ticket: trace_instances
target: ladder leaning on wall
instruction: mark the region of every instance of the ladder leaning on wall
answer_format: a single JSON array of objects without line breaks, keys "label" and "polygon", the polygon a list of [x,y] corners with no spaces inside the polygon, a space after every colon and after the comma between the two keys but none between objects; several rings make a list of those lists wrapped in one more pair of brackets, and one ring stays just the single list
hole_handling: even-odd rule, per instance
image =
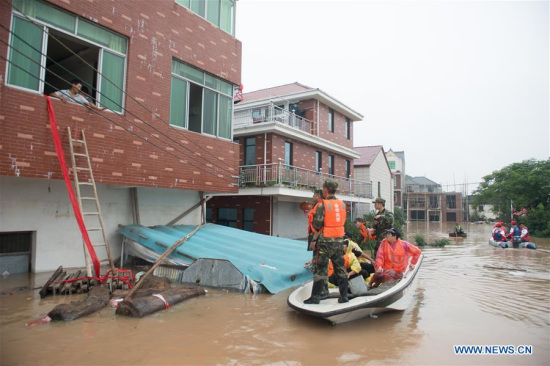
[{"label": "ladder leaning on wall", "polygon": [[[72,164],[72,168],[78,203],[89,236],[93,247],[96,248],[104,247],[105,248],[108,259],[100,262],[108,261],[113,274],[116,273],[101,212],[99,201],[86,141],[84,130],[82,130],[82,140],[73,138],[70,127],[68,127],[69,142]],[[92,276],[92,263],[90,255],[85,245],[84,248],[87,276]]]}]

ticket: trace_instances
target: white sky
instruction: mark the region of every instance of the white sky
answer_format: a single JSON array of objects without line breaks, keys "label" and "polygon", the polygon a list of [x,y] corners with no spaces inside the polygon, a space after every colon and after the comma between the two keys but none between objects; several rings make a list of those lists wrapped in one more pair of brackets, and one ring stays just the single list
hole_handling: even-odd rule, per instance
[{"label": "white sky", "polygon": [[512,163],[531,158],[546,159],[550,154],[549,91],[549,1],[402,1],[238,0],[237,5],[236,36],[243,43],[242,80],[245,92],[296,82],[322,90],[363,115],[363,121],[354,123],[354,146],[384,145],[384,150],[405,151],[406,173],[413,176],[425,176],[443,185],[445,190],[463,190],[457,184],[479,182],[483,177]]}]

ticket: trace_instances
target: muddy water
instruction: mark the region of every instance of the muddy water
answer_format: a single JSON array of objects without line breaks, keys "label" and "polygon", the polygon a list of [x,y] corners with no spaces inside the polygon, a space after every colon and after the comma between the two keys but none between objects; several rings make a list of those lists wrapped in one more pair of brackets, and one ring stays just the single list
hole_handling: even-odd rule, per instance
[{"label": "muddy water", "polygon": [[[114,316],[114,309],[107,308],[96,314],[68,323],[53,323],[27,328],[24,323],[42,317],[58,303],[81,299],[81,295],[49,297],[40,301],[37,289],[48,279],[48,274],[11,276],[0,280],[0,365],[306,365],[483,364],[550,365],[550,252],[493,248],[487,244],[490,225],[470,225],[465,228],[469,237],[465,239],[454,239],[453,244],[444,248],[424,248],[425,259],[421,268],[416,296],[407,311],[387,313],[338,326],[297,314],[285,305],[289,291],[273,295],[246,295],[210,289],[206,297],[195,298],[160,313],[139,320]],[[452,345],[532,345],[533,355],[455,355]],[[442,224],[423,224],[409,226],[409,237],[415,232],[423,232],[430,243],[453,229]],[[539,248],[550,250],[550,242],[537,242]],[[486,266],[526,269],[522,271],[494,269]]]}]

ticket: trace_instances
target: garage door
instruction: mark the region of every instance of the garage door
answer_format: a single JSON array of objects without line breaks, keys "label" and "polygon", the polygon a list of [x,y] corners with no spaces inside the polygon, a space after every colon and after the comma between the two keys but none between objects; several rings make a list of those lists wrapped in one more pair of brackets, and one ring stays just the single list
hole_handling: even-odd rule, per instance
[{"label": "garage door", "polygon": [[30,264],[32,241],[32,232],[4,232],[0,234],[0,274],[4,274],[6,272],[10,274],[22,273],[26,273],[30,271]]}]

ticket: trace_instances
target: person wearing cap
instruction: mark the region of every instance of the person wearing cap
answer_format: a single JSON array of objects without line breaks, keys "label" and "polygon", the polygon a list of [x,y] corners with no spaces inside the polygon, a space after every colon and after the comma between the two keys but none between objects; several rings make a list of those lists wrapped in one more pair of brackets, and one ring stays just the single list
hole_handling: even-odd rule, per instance
[{"label": "person wearing cap", "polygon": [[343,247],[344,226],[346,218],[346,207],[345,203],[335,197],[338,184],[335,180],[327,179],[323,185],[323,195],[325,198],[318,204],[313,216],[312,226],[314,233],[310,249],[315,249],[315,241],[317,249],[313,260],[314,268],[314,276],[311,297],[304,301],[305,304],[319,304],[323,293],[324,285],[328,280],[328,265],[329,259],[332,261],[339,289],[340,295],[338,302],[341,303],[348,302],[348,284],[347,273],[344,267],[344,260],[342,255]]},{"label": "person wearing cap", "polygon": [[492,237],[495,242],[505,242],[507,241],[506,237],[506,233],[502,227],[502,222],[497,222],[494,227],[492,231]]},{"label": "person wearing cap", "polygon": [[[308,244],[307,251],[313,251],[313,258],[315,258],[317,249],[317,243],[312,244],[315,230],[314,230],[312,225],[313,219],[314,214],[319,204],[323,199],[323,190],[318,188],[314,190],[313,195],[314,206],[308,213]],[[328,279],[324,285],[321,297],[321,299],[327,298],[329,293],[328,288]],[[306,262],[306,267],[314,266],[313,259],[307,263]],[[318,271],[313,267],[313,272]]]},{"label": "person wearing cap", "polygon": [[521,237],[521,233],[519,227],[517,227],[517,225],[516,221],[512,221],[511,224],[511,226],[509,234],[508,233],[507,238],[511,240],[515,237],[519,239]]},{"label": "person wearing cap", "polygon": [[420,249],[406,241],[400,239],[401,235],[398,230],[394,228],[384,230],[386,234],[380,245],[376,258],[376,273],[371,280],[371,284],[378,284],[393,280],[400,280],[409,265],[409,258],[412,258],[410,262],[410,269],[414,268],[420,257],[421,253]]},{"label": "person wearing cap", "polygon": [[376,257],[378,249],[385,235],[385,231],[393,226],[393,214],[389,211],[385,209],[385,200],[379,196],[375,201],[375,208],[377,211],[374,217],[373,224],[375,231],[376,241],[376,245],[374,249],[374,257]]}]

